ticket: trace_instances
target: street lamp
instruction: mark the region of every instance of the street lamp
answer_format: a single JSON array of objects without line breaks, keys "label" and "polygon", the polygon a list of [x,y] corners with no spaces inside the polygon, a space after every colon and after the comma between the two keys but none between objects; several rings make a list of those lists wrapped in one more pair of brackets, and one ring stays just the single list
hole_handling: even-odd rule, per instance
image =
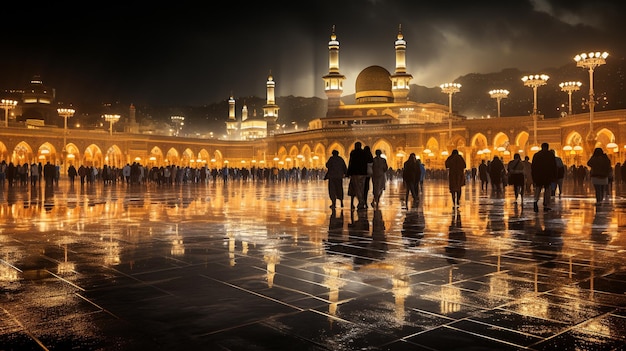
[{"label": "street lamp", "polygon": [[490,97],[496,99],[497,103],[497,117],[501,117],[501,111],[500,107],[501,103],[501,100],[508,97],[509,91],[504,89],[497,89],[489,91]]},{"label": "street lamp", "polygon": [[572,115],[572,93],[579,90],[582,83],[577,81],[576,82],[572,81],[568,82],[563,82],[559,84],[560,87],[563,92],[567,92],[568,94],[568,115]]},{"label": "street lamp", "polygon": [[459,92],[461,87],[461,84],[457,83],[445,83],[441,85],[440,86],[442,92],[448,94],[449,100],[449,114],[448,118],[449,126],[449,132],[448,134],[449,140],[451,143],[452,133],[452,95],[455,93]]},{"label": "street lamp", "polygon": [[587,136],[587,140],[590,141],[595,139],[593,132],[593,122],[595,105],[595,101],[593,81],[593,72],[597,67],[606,63],[606,58],[610,55],[606,52],[601,53],[599,52],[592,52],[588,53],[582,53],[574,57],[574,59],[577,63],[577,67],[588,69],[589,73],[589,98],[588,102],[589,108],[590,127],[589,132]]},{"label": "street lamp", "polygon": [[63,151],[65,151],[66,146],[67,126],[67,119],[74,116],[75,110],[70,108],[58,108],[57,111],[59,115],[60,116],[64,118],[64,132],[63,147]]},{"label": "street lamp", "polygon": [[122,116],[115,114],[105,114],[103,116],[105,120],[105,121],[109,122],[110,126],[109,129],[111,137],[113,133],[112,128],[113,124],[117,122],[120,118]]},{"label": "street lamp", "polygon": [[9,110],[14,109],[18,102],[14,100],[7,99],[3,99],[0,101],[0,105],[5,111],[5,127],[8,127],[8,120]]},{"label": "street lamp", "polygon": [[544,74],[538,74],[521,77],[524,85],[533,89],[533,110],[532,114],[533,120],[533,125],[534,143],[533,148],[537,147],[537,121],[538,117],[537,112],[537,91],[538,87],[547,84],[548,76]]}]

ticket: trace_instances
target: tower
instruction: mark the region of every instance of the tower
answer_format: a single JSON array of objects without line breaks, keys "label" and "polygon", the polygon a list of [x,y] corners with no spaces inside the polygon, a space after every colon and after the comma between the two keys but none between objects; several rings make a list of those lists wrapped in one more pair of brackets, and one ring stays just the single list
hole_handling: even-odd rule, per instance
[{"label": "tower", "polygon": [[238,139],[238,127],[236,118],[235,113],[235,100],[232,95],[231,95],[228,101],[229,105],[229,113],[228,120],[226,123],[226,129],[229,139]]},{"label": "tower", "polygon": [[409,83],[413,77],[406,72],[406,42],[403,38],[403,35],[401,31],[401,24],[399,27],[397,38],[395,42],[396,66],[394,74],[390,76],[392,83],[392,91],[394,98],[394,102],[404,102],[407,100],[410,89]]},{"label": "tower", "polygon": [[328,42],[329,56],[329,73],[323,77],[325,93],[328,99],[328,105],[327,116],[334,114],[338,110],[341,103],[340,99],[343,91],[343,82],[346,78],[339,71],[339,42],[337,39],[335,32],[335,26],[333,25],[329,43]]},{"label": "tower", "polygon": [[267,89],[267,98],[266,103],[263,107],[264,119],[267,124],[267,136],[273,136],[276,129],[276,122],[278,118],[279,107],[275,102],[275,83],[272,76],[270,71],[266,85]]},{"label": "tower", "polygon": [[136,108],[132,102],[129,108],[129,120],[128,124],[124,128],[126,132],[133,133],[137,133],[139,132],[139,128],[138,124],[136,120]]}]

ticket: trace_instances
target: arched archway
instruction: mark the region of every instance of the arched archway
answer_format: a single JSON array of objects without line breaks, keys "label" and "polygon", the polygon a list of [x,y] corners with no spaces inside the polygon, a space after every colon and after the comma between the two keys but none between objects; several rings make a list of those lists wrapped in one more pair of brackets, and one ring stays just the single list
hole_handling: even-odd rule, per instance
[{"label": "arched archway", "polygon": [[104,158],[104,163],[110,167],[120,168],[123,167],[123,163],[124,161],[122,155],[121,149],[116,145],[112,145],[112,146],[108,148],[106,154]]},{"label": "arched archway", "polygon": [[177,150],[173,148],[170,148],[167,153],[166,156],[165,161],[166,165],[176,166],[180,165],[179,154]]},{"label": "arched archway", "polygon": [[82,164],[86,166],[90,166],[98,168],[102,167],[104,163],[103,156],[101,149],[95,144],[92,144],[87,147],[83,153],[83,159]]},{"label": "arched archway", "polygon": [[58,154],[57,156],[56,148],[50,143],[46,142],[40,146],[37,152],[37,157],[38,161],[44,164],[48,162],[55,165],[59,163]]},{"label": "arched archway", "polygon": [[40,162],[33,156],[33,151],[30,145],[24,141],[18,143],[14,149],[11,155],[9,162],[13,162],[15,165],[20,164],[36,162]]}]

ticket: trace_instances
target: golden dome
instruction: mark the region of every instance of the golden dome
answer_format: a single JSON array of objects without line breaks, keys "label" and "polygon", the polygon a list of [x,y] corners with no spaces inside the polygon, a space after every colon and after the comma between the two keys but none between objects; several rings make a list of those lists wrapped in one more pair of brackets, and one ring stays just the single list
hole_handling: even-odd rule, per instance
[{"label": "golden dome", "polygon": [[357,103],[385,103],[393,101],[392,84],[389,71],[382,67],[374,65],[366,68],[360,72],[356,79],[355,88],[355,98]]}]

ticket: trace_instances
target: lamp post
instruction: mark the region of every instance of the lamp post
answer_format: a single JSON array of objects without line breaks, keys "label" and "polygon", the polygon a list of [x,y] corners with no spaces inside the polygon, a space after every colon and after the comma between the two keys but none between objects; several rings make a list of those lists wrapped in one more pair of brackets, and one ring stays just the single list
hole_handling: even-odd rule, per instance
[{"label": "lamp post", "polygon": [[64,118],[64,130],[63,147],[63,151],[65,151],[66,146],[67,126],[67,119],[73,117],[75,110],[70,108],[58,108],[57,111],[59,115],[60,116]]},{"label": "lamp post", "polygon": [[104,117],[105,121],[109,122],[110,125],[109,129],[111,137],[113,133],[112,131],[112,128],[113,124],[117,122],[120,118],[122,116],[115,114],[106,114],[102,116]]},{"label": "lamp post", "polygon": [[568,115],[570,115],[573,113],[572,106],[572,93],[579,90],[582,83],[577,81],[576,82],[572,81],[568,82],[563,82],[559,84],[560,87],[563,92],[567,92],[568,94]]},{"label": "lamp post", "polygon": [[578,66],[589,70],[589,98],[588,102],[589,108],[589,132],[587,136],[587,141],[595,140],[593,127],[593,123],[595,104],[595,100],[593,80],[593,75],[594,71],[597,67],[606,63],[606,58],[610,55],[606,52],[601,53],[599,52],[592,52],[588,53],[582,53],[573,57]]},{"label": "lamp post", "polygon": [[5,127],[8,127],[8,120],[9,110],[14,109],[18,102],[14,100],[7,99],[3,99],[0,101],[0,105],[5,111]]},{"label": "lamp post", "polygon": [[497,89],[489,91],[490,97],[496,99],[497,103],[497,117],[501,117],[501,107],[500,109],[501,104],[501,100],[508,97],[509,91],[504,89]]},{"label": "lamp post", "polygon": [[537,112],[537,91],[538,87],[547,84],[548,76],[544,74],[538,74],[521,77],[524,85],[533,89],[533,110],[532,114],[533,120],[533,129],[534,145],[530,150],[537,151],[533,149],[538,149],[537,140],[537,121],[538,117]]},{"label": "lamp post", "polygon": [[459,92],[461,87],[461,84],[457,83],[445,83],[441,85],[440,86],[442,92],[448,94],[449,100],[448,105],[449,103],[449,113],[448,120],[449,124],[448,137],[451,143],[452,133],[452,98],[453,94]]}]

